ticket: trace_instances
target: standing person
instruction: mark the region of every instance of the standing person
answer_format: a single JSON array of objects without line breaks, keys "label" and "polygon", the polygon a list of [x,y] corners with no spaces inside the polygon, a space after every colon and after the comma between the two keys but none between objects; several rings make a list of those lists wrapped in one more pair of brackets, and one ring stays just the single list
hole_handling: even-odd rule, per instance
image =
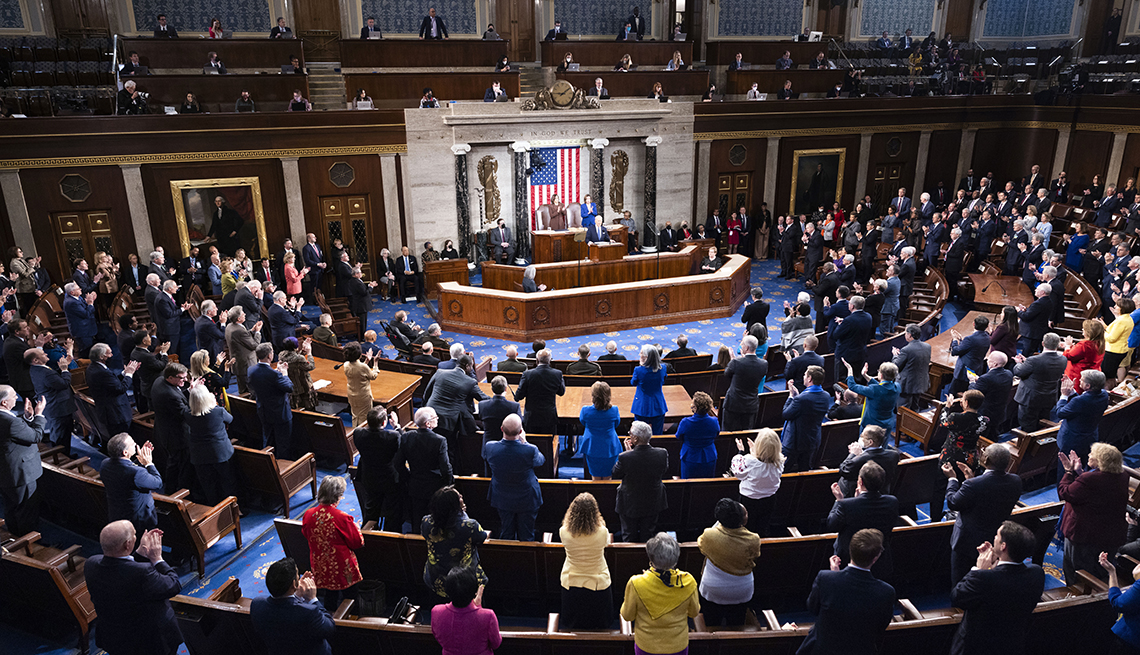
[{"label": "standing person", "polygon": [[630,434],[625,443],[627,450],[619,455],[617,464],[613,470],[613,477],[622,481],[617,490],[616,510],[621,520],[622,540],[626,542],[641,542],[647,540],[654,532],[659,513],[668,507],[663,480],[668,469],[668,453],[665,449],[650,446],[651,428],[643,421],[634,421],[630,429]]},{"label": "standing person", "polygon": [[[968,390],[956,401],[952,393],[948,396],[938,421],[940,426],[948,430],[948,434],[941,450],[939,460],[940,465],[949,463],[959,483],[967,479],[958,466],[963,463],[970,471],[971,475],[979,475],[984,471],[981,462],[981,453],[978,447],[979,439],[988,432],[990,417],[979,412],[986,398],[981,391]],[[930,506],[931,518],[943,516],[942,509],[948,483],[936,480]]]},{"label": "standing person", "polygon": [[1067,336],[1064,341],[1064,355],[1068,361],[1065,376],[1075,385],[1079,385],[1082,372],[1086,370],[1100,370],[1102,366],[1105,348],[1105,327],[1103,323],[1093,319],[1086,319],[1082,324],[1083,339],[1075,344],[1071,336]]},{"label": "standing person", "polygon": [[[141,393],[134,399],[140,412],[153,408],[151,396],[154,382],[160,377],[169,361],[168,354],[170,343],[163,343],[152,351],[152,337],[144,330],[137,330],[134,336],[134,348],[129,354],[129,360],[138,363],[139,367],[136,378],[139,382],[138,389]],[[124,353],[124,359],[128,359],[128,354]]]},{"label": "standing person", "polygon": [[754,427],[759,406],[758,394],[768,371],[768,363],[755,354],[759,344],[755,337],[750,335],[743,338],[740,345],[741,355],[729,362],[725,369],[724,376],[730,381],[724,400],[724,431],[750,430]]},{"label": "standing person", "polygon": [[680,454],[681,479],[710,478],[716,476],[717,453],[715,441],[720,432],[720,428],[717,418],[713,415],[713,402],[710,396],[704,392],[699,391],[694,394],[691,407],[694,415],[682,419],[677,429],[676,438],[682,442]]},{"label": "standing person", "polygon": [[501,520],[500,539],[514,539],[520,541],[534,541],[534,522],[538,511],[542,504],[542,495],[534,469],[545,463],[545,458],[536,446],[527,442],[521,419],[517,414],[511,414],[504,419],[501,427],[503,435],[501,440],[483,443],[482,455],[491,471],[491,480],[489,495],[491,505],[499,511]]},{"label": "standing person", "polygon": [[845,499],[838,483],[833,483],[831,490],[836,499],[827,519],[827,530],[838,534],[834,544],[834,554],[843,560],[850,561],[849,543],[855,532],[869,528],[878,530],[883,536],[883,553],[871,570],[877,579],[891,578],[893,570],[893,560],[889,544],[893,526],[898,522],[899,504],[895,496],[883,493],[886,477],[883,468],[873,461],[869,461],[860,468],[855,495]]},{"label": "standing person", "polygon": [[747,606],[752,599],[754,591],[753,571],[756,559],[760,554],[760,537],[746,528],[748,518],[747,511],[742,504],[727,498],[721,498],[714,508],[715,525],[704,530],[697,540],[698,547],[705,560],[698,589],[701,608],[708,626],[744,626]]},{"label": "standing person", "polygon": [[307,510],[302,517],[302,532],[308,544],[314,581],[318,590],[323,591],[322,601],[325,608],[331,612],[338,607],[342,599],[355,596],[355,585],[363,579],[354,552],[364,546],[363,536],[352,516],[337,508],[338,503],[343,499],[347,486],[344,477],[329,475],[322,480],[317,495],[318,505]]},{"label": "standing person", "polygon": [[[508,388],[508,384],[506,378],[500,375],[495,377],[491,380],[492,398],[478,402],[478,414],[483,426],[484,442],[496,441],[502,438],[501,423],[509,414],[521,414],[519,403],[508,400],[504,395]],[[485,475],[489,478],[489,470],[485,470]]]},{"label": "standing person", "polygon": [[16,391],[9,385],[0,385],[0,472],[0,496],[3,500],[7,530],[15,538],[36,530],[39,525],[40,514],[37,482],[43,471],[37,444],[43,441],[46,421],[43,416],[46,400],[42,397],[33,406],[32,399],[25,399],[22,413],[18,415],[14,412],[16,405]]},{"label": "standing person", "polygon": [[562,372],[550,366],[552,353],[549,349],[543,348],[536,353],[536,367],[524,372],[514,395],[516,401],[527,400],[523,418],[525,430],[533,434],[557,434],[558,424],[556,397],[564,395],[566,390]]},{"label": "standing person", "polygon": [[565,552],[565,560],[560,574],[561,588],[560,630],[607,630],[613,622],[613,611],[610,573],[605,558],[605,549],[609,542],[610,535],[595,498],[590,493],[582,492],[571,501],[559,529],[559,537]]},{"label": "standing person", "polygon": [[427,39],[434,40],[448,39],[449,37],[447,30],[442,18],[437,17],[435,7],[430,7],[427,15],[423,18],[419,32],[419,40]]},{"label": "standing person", "polygon": [[317,589],[312,570],[299,577],[296,563],[290,558],[285,558],[270,565],[265,575],[265,584],[270,596],[252,599],[249,610],[250,620],[255,630],[264,642],[268,652],[277,653],[293,652],[317,655],[332,655],[327,639],[335,633],[335,623],[329,611],[317,600]]},{"label": "standing person", "polygon": [[1061,396],[1053,411],[1061,422],[1057,437],[1057,447],[1060,453],[1075,452],[1080,457],[1087,457],[1093,444],[1099,440],[1099,423],[1109,404],[1109,396],[1105,389],[1105,376],[1100,370],[1085,370],[1080,374],[1079,389],[1067,378],[1061,381]]},{"label": "standing person", "polygon": [[369,410],[365,425],[353,430],[353,441],[360,453],[354,485],[362,512],[362,525],[375,520],[380,530],[400,531],[402,497],[398,474],[393,463],[399,450],[402,434],[395,414],[389,415],[383,407],[377,406]]},{"label": "standing person", "polygon": [[975,564],[951,590],[951,604],[966,611],[951,643],[951,655],[964,655],[974,653],[1023,653],[1028,621],[1044,591],[1045,575],[1041,567],[1023,561],[1034,553],[1036,539],[1027,528],[1012,521],[1005,521],[994,531],[993,542],[985,541],[976,549]]},{"label": "standing person", "polygon": [[831,396],[822,390],[825,372],[821,367],[810,366],[805,373],[803,381],[806,389],[801,393],[790,380],[788,384],[789,397],[783,407],[782,415],[785,421],[782,433],[783,454],[787,459],[786,472],[809,471],[821,438],[821,426],[832,403]]},{"label": "standing person", "polygon": [[696,580],[691,574],[676,568],[680,553],[680,546],[673,537],[665,533],[658,533],[646,542],[646,549],[651,567],[642,574],[630,578],[626,585],[624,597],[620,612],[622,619],[633,622],[635,650],[648,654],[667,653],[685,653],[688,649],[688,619],[696,616],[701,610]]},{"label": "standing person", "polygon": [[1115,387],[1117,381],[1123,381],[1130,363],[1130,355],[1132,351],[1128,346],[1128,338],[1133,330],[1134,324],[1131,314],[1136,310],[1135,303],[1131,298],[1119,298],[1111,309],[1113,319],[1105,331],[1105,352],[1102,362],[1101,368],[1108,380],[1107,384],[1109,388]]},{"label": "standing person", "polygon": [[311,339],[306,338],[299,343],[296,337],[286,337],[282,349],[278,356],[279,360],[287,365],[289,379],[293,386],[293,390],[290,394],[290,405],[293,410],[315,411],[318,400],[317,393],[313,386],[310,371],[315,370],[315,363],[311,350]]},{"label": "standing person", "polygon": [[350,307],[352,314],[358,319],[360,334],[363,335],[368,331],[367,326],[368,314],[372,307],[372,291],[378,284],[374,281],[365,283],[362,278],[363,273],[359,267],[354,267],[352,273],[352,277],[347,284],[347,290],[350,300]]},{"label": "standing person", "polygon": [[139,368],[138,362],[127,362],[121,375],[111,372],[105,364],[112,356],[110,347],[105,344],[98,343],[92,346],[90,353],[91,363],[87,370],[88,391],[94,402],[97,417],[102,421],[111,435],[128,432],[132,418],[132,412],[128,399],[127,392],[131,387],[129,380]]},{"label": "standing person", "polygon": [[887,432],[880,426],[867,426],[861,430],[859,439],[848,446],[849,454],[839,466],[840,479],[837,483],[845,498],[853,497],[856,491],[859,473],[867,462],[873,461],[884,470],[885,478],[882,493],[890,493],[897,475],[897,467],[901,454],[886,444]]},{"label": "standing person", "polygon": [[990,336],[987,332],[989,325],[989,319],[984,316],[977,316],[974,321],[975,331],[964,338],[955,330],[951,330],[952,339],[950,347],[950,354],[956,358],[953,380],[950,390],[951,394],[960,393],[968,388],[970,383],[969,372],[980,375],[983,370],[984,360],[990,346]]},{"label": "standing person", "polygon": [[731,473],[740,480],[739,492],[741,503],[747,511],[747,528],[761,537],[767,536],[769,521],[775,505],[775,495],[779,488],[785,462],[778,435],[772,429],[764,428],[759,431],[755,440],[749,438],[747,454],[741,440],[737,437],[736,442],[738,454],[733,457],[730,467]]},{"label": "standing person", "polygon": [[1129,498],[1129,475],[1123,469],[1121,452],[1113,445],[1105,443],[1094,443],[1087,458],[1088,471],[1083,470],[1080,457],[1074,452],[1059,452],[1060,464],[1065,472],[1057,487],[1058,498],[1065,502],[1061,521],[1061,533],[1064,537],[1064,554],[1063,565],[1066,584],[1078,580],[1077,570],[1083,570],[1105,580],[1104,571],[1094,565],[1099,552],[1114,552],[1126,542],[1127,525],[1124,517]]},{"label": "standing person", "polygon": [[343,352],[345,364],[343,368],[347,383],[347,396],[352,416],[352,424],[354,428],[358,428],[366,424],[367,416],[374,403],[371,382],[378,377],[379,372],[376,366],[378,359],[374,359],[371,352],[364,354],[358,342],[353,342],[346,345]]},{"label": "standing person", "polygon": [[434,431],[439,421],[436,411],[430,407],[422,407],[413,414],[416,430],[405,433],[399,444],[399,450],[394,461],[394,469],[400,472],[403,480],[405,464],[407,468],[406,490],[409,497],[410,517],[412,527],[428,513],[429,503],[435,492],[453,482],[452,468],[448,456],[446,440]]},{"label": "standing person", "polygon": [[96,632],[96,645],[109,653],[145,653],[157,655],[175,655],[183,641],[169,599],[180,593],[181,585],[177,572],[162,559],[162,531],[155,529],[144,532],[136,550],[136,529],[129,521],[119,520],[108,524],[101,530],[99,540],[103,554],[88,558],[84,567],[84,576],[92,603],[99,618],[99,628]]},{"label": "standing person", "polygon": [[297,296],[301,294],[302,290],[302,280],[309,272],[308,268],[304,267],[299,270],[295,267],[296,256],[293,252],[289,252],[284,255],[283,270],[283,274],[286,284],[286,293],[290,296]]},{"label": "standing person", "polygon": [[98,325],[96,317],[95,302],[97,295],[96,291],[91,291],[81,297],[81,288],[74,282],[68,282],[64,287],[65,296],[63,304],[63,308],[70,334],[75,343],[77,353],[81,356],[88,354],[98,332]]},{"label": "standing person", "polygon": [[441,647],[444,655],[457,655],[469,653],[489,654],[503,643],[495,611],[481,607],[484,587],[471,569],[457,567],[448,572],[443,582],[443,587],[450,602],[434,606],[431,611],[431,630]]},{"label": "standing person", "polygon": [[949,509],[958,512],[951,538],[951,585],[957,585],[970,569],[978,552],[978,548],[990,533],[997,530],[994,526],[1007,519],[1020,498],[1022,487],[1021,479],[1016,475],[1007,472],[1012,456],[1009,450],[1001,444],[993,444],[986,448],[982,457],[982,463],[987,470],[984,475],[974,476],[972,470],[962,462],[957,467],[965,479],[960,483],[950,463],[942,464],[942,472],[949,479],[947,497]]},{"label": "standing person", "polygon": [[[464,354],[462,344],[453,344],[451,352],[452,359],[441,364],[436,373],[432,375],[423,393],[425,406],[433,408],[439,417],[439,426],[437,430],[447,441],[449,458],[456,470],[461,467],[459,441],[474,436],[476,427],[472,413],[476,402],[488,399],[470,373],[473,358],[468,354]],[[444,367],[448,363],[453,363],[454,367]],[[473,468],[472,463],[467,463],[467,467]]]},{"label": "standing person", "polygon": [[634,370],[630,384],[636,388],[632,405],[632,412],[636,420],[645,422],[651,426],[654,434],[664,434],[664,417],[668,409],[662,390],[667,371],[661,364],[660,355],[656,347],[651,344],[644,344],[640,352],[640,364]]},{"label": "standing person", "polygon": [[[851,364],[845,360],[841,360],[848,373],[846,382],[848,389],[864,397],[865,401],[860,426],[860,432],[870,426],[882,427],[888,439],[896,427],[897,406],[901,390],[897,382],[898,368],[891,362],[884,362],[879,366],[878,380],[871,378],[866,385],[858,384],[852,374]],[[863,377],[867,378],[868,363],[863,363]]]},{"label": "standing person", "polygon": [[1122,615],[1112,627],[1115,642],[1108,652],[1126,654],[1140,651],[1140,633],[1137,629],[1138,609],[1137,596],[1140,592],[1140,587],[1136,587],[1135,580],[1140,579],[1140,564],[1133,568],[1132,573],[1133,584],[1126,590],[1122,592],[1116,565],[1110,560],[1108,552],[1102,552],[1097,560],[1107,574],[1109,587],[1108,596],[1110,606]]},{"label": "standing person", "polygon": [[611,404],[611,388],[606,382],[598,381],[591,386],[592,405],[581,407],[579,421],[584,427],[584,433],[579,442],[579,448],[586,460],[587,468],[591,479],[609,480],[622,450],[616,430],[621,420],[619,409]]},{"label": "standing person", "polygon": [[[163,482],[158,470],[153,463],[153,446],[149,441],[138,447],[132,437],[124,432],[110,438],[107,447],[108,456],[100,467],[100,477],[105,489],[107,500],[107,513],[110,521],[129,520],[137,531],[145,532],[158,526],[158,518],[152,492],[162,492]],[[138,464],[131,462],[132,457],[137,457]]]},{"label": "standing person", "polygon": [[306,237],[307,244],[302,248],[302,255],[305,267],[309,269],[309,274],[312,281],[313,289],[317,291],[321,289],[320,283],[323,275],[328,265],[324,254],[320,246],[317,242],[316,235],[312,233],[308,233]]},{"label": "standing person", "polygon": [[232,422],[233,418],[226,409],[218,405],[214,396],[203,384],[193,385],[190,391],[189,407],[190,411],[185,418],[189,433],[189,458],[193,465],[207,505],[214,506],[227,497],[237,494],[237,478],[231,461],[234,450],[229,438],[226,426]]},{"label": "standing person", "polygon": [[485,585],[488,579],[480,564],[478,546],[486,541],[490,535],[489,531],[484,531],[478,521],[468,517],[464,501],[460,493],[453,486],[446,486],[436,491],[432,496],[430,504],[430,513],[422,517],[420,532],[426,542],[427,554],[424,569],[424,581],[431,593],[433,604],[445,603],[448,598],[445,579],[454,568],[462,568],[472,572],[480,585]]},{"label": "standing person", "polygon": [[153,402],[154,422],[153,436],[157,442],[156,458],[162,470],[167,493],[172,494],[181,489],[188,489],[194,486],[194,471],[189,454],[189,438],[185,420],[190,411],[185,387],[189,377],[186,367],[173,361],[165,367],[161,377],[154,382],[151,393]]},{"label": "standing person", "polygon": [[255,396],[258,416],[262,424],[261,447],[274,446],[276,455],[284,459],[290,459],[292,455],[292,413],[290,405],[290,395],[293,390],[293,386],[288,377],[288,365],[280,361],[275,369],[272,365],[274,350],[271,344],[264,343],[257,346],[255,353],[258,363],[250,369],[248,384]]},{"label": "standing person", "polygon": [[56,363],[56,367],[49,366],[49,359],[42,349],[36,348],[25,351],[25,359],[29,366],[29,371],[37,396],[42,396],[46,402],[44,413],[45,421],[45,431],[53,444],[64,447],[64,455],[70,456],[72,435],[74,430],[74,414],[76,410],[70,372],[68,366],[73,360],[69,353],[65,353]]},{"label": "standing person", "polygon": [[1042,341],[1043,353],[1026,358],[1022,355],[1017,356],[1018,362],[1013,371],[1014,376],[1021,379],[1014,399],[1018,405],[1018,419],[1021,429],[1027,433],[1036,431],[1039,427],[1041,419],[1046,418],[1059,397],[1060,383],[1068,361],[1057,350],[1060,344],[1060,337],[1055,333],[1044,334]]}]

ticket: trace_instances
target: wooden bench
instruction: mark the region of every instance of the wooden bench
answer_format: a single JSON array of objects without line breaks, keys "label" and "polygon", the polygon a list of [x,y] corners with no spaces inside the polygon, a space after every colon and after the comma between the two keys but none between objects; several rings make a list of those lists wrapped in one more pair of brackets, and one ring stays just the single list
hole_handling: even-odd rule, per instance
[{"label": "wooden bench", "polygon": [[257,450],[235,445],[233,459],[238,468],[244,488],[281,501],[286,519],[291,515],[291,497],[307,485],[311,488],[313,500],[317,494],[316,462],[313,453],[306,453],[296,460],[277,459],[271,446],[261,450]]},{"label": "wooden bench", "polygon": [[[357,453],[350,428],[345,427],[340,417],[294,409],[292,413],[292,443],[295,450],[311,452],[323,464],[334,468],[351,465],[355,460]],[[248,397],[230,396],[231,411],[235,418],[230,427],[231,434],[247,444],[261,444],[261,423],[257,413],[256,401]]]},{"label": "wooden bench", "polygon": [[319,307],[323,313],[328,314],[332,317],[333,321],[331,328],[338,336],[353,337],[357,340],[362,340],[364,335],[360,333],[360,322],[352,313],[345,299],[335,299],[328,301],[322,291],[314,289],[314,294]]},{"label": "wooden bench", "polygon": [[[78,647],[81,653],[87,654],[90,628],[96,617],[95,608],[88,592],[84,574],[85,558],[79,555],[80,547],[75,545],[62,551],[39,544],[39,532],[31,532],[5,544],[0,563],[0,602],[5,622],[23,627],[41,626],[58,639],[61,629],[77,628],[79,633]],[[6,652],[17,652],[18,647],[10,644],[15,650]]]}]

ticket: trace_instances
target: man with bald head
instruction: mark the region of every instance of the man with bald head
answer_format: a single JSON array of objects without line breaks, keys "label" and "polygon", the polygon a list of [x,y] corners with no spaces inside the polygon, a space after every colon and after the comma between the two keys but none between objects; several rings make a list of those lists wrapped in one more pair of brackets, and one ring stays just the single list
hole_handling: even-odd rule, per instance
[{"label": "man with bald head", "polygon": [[508,345],[505,350],[506,359],[498,363],[497,370],[504,372],[524,372],[528,369],[527,364],[517,361],[518,351],[517,347],[513,345]]},{"label": "man with bald head", "polygon": [[1004,424],[1010,394],[1013,384],[1013,371],[1005,367],[1009,359],[1005,353],[998,351],[993,351],[988,354],[986,358],[988,369],[986,373],[978,377],[970,383],[968,389],[981,391],[986,397],[978,413],[990,418],[985,436],[989,440],[996,441],[1001,428]]},{"label": "man with bald head", "polygon": [[606,354],[597,357],[599,361],[606,360],[626,360],[625,356],[617,352],[617,345],[615,341],[612,340],[606,343]]},{"label": "man with bald head", "polygon": [[499,511],[501,522],[499,538],[526,541],[534,541],[534,524],[537,513],[542,504],[542,496],[535,472],[546,460],[537,447],[527,442],[519,414],[513,413],[504,418],[501,425],[502,440],[485,442],[482,452],[484,459],[491,470],[490,502]]},{"label": "man with bald head", "polygon": [[99,619],[99,628],[96,633],[96,644],[109,653],[170,655],[177,652],[182,640],[169,600],[182,590],[177,572],[162,559],[162,531],[150,530],[144,533],[136,551],[136,529],[129,520],[119,520],[108,524],[101,531],[99,539],[103,554],[87,558],[84,570],[88,590]]}]

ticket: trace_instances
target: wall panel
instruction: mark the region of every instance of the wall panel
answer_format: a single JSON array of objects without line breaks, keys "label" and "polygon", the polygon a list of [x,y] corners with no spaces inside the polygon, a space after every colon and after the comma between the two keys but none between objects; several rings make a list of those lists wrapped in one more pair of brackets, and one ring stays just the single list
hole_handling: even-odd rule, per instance
[{"label": "wall panel", "polygon": [[[1074,131],[1070,138],[1070,144],[1065,165],[1068,178],[1075,184],[1085,184],[1091,182],[1093,175],[1099,175],[1104,182],[1113,143],[1113,134],[1106,132]],[[1106,181],[1110,183],[1115,181]]]},{"label": "wall panel", "polygon": [[927,189],[934,188],[941,179],[948,191],[948,195],[953,196],[956,191],[958,182],[957,173],[958,158],[961,140],[961,134],[960,130],[933,131],[931,138],[926,170],[925,185]]},{"label": "wall panel", "polygon": [[1122,161],[1120,176],[1119,175],[1121,184],[1130,177],[1140,179],[1140,133],[1135,133],[1128,136]]},{"label": "wall panel", "polygon": [[[875,172],[878,167],[896,165],[901,167],[899,178],[901,184],[910,190],[908,197],[917,198],[919,192],[912,189],[916,168],[921,132],[885,132],[876,134],[871,139],[868,178],[868,188],[858,194],[860,199],[866,194],[873,194],[872,189],[875,183]],[[897,188],[887,190],[887,198],[892,197],[897,192]],[[854,206],[854,200],[844,205],[849,208]]]},{"label": "wall panel", "polygon": [[[303,158],[299,160],[302,197],[305,209],[306,231],[321,235],[320,200],[321,196],[354,196],[359,195],[367,197],[370,211],[369,238],[370,261],[373,261],[383,247],[393,248],[388,242],[380,156],[361,155],[357,156]],[[340,162],[346,163],[354,169],[354,181],[346,187],[340,187],[330,181],[329,168]]]},{"label": "wall panel", "polygon": [[0,189],[0,255],[7,271],[9,264],[9,259],[7,255],[8,249],[16,244],[13,235],[7,208],[2,189]]},{"label": "wall panel", "polygon": [[[734,173],[752,173],[752,206],[748,209],[755,214],[763,200],[766,177],[767,139],[738,139],[712,142],[710,150],[708,204],[703,210],[707,217],[718,205],[718,179],[720,175]],[[739,145],[743,147],[743,159],[739,165],[734,165],[730,159],[730,152]]]},{"label": "wall panel", "polygon": [[778,171],[776,177],[776,196],[775,207],[770,208],[774,216],[787,213],[792,181],[794,156],[795,150],[842,148],[846,148],[842,197],[841,202],[844,207],[852,207],[855,200],[855,186],[859,160],[860,139],[859,135],[781,138]]},{"label": "wall panel", "polygon": [[1010,128],[1008,129],[988,129],[978,130],[971,164],[977,174],[982,175],[991,170],[995,176],[994,184],[996,191],[1002,189],[1006,181],[1020,182],[1034,164],[1039,164],[1044,172],[1051,166],[1056,146],[1057,134],[1055,130],[1035,128]]}]

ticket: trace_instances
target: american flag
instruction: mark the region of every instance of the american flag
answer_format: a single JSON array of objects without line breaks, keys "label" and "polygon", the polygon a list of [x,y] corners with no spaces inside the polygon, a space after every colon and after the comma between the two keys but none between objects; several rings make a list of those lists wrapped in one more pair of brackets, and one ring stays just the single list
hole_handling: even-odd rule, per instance
[{"label": "american flag", "polygon": [[535,212],[542,205],[547,203],[555,193],[563,204],[580,201],[580,146],[556,148],[539,148],[531,151],[530,155],[531,167],[533,171],[530,177],[530,204],[531,228],[535,229]]}]

